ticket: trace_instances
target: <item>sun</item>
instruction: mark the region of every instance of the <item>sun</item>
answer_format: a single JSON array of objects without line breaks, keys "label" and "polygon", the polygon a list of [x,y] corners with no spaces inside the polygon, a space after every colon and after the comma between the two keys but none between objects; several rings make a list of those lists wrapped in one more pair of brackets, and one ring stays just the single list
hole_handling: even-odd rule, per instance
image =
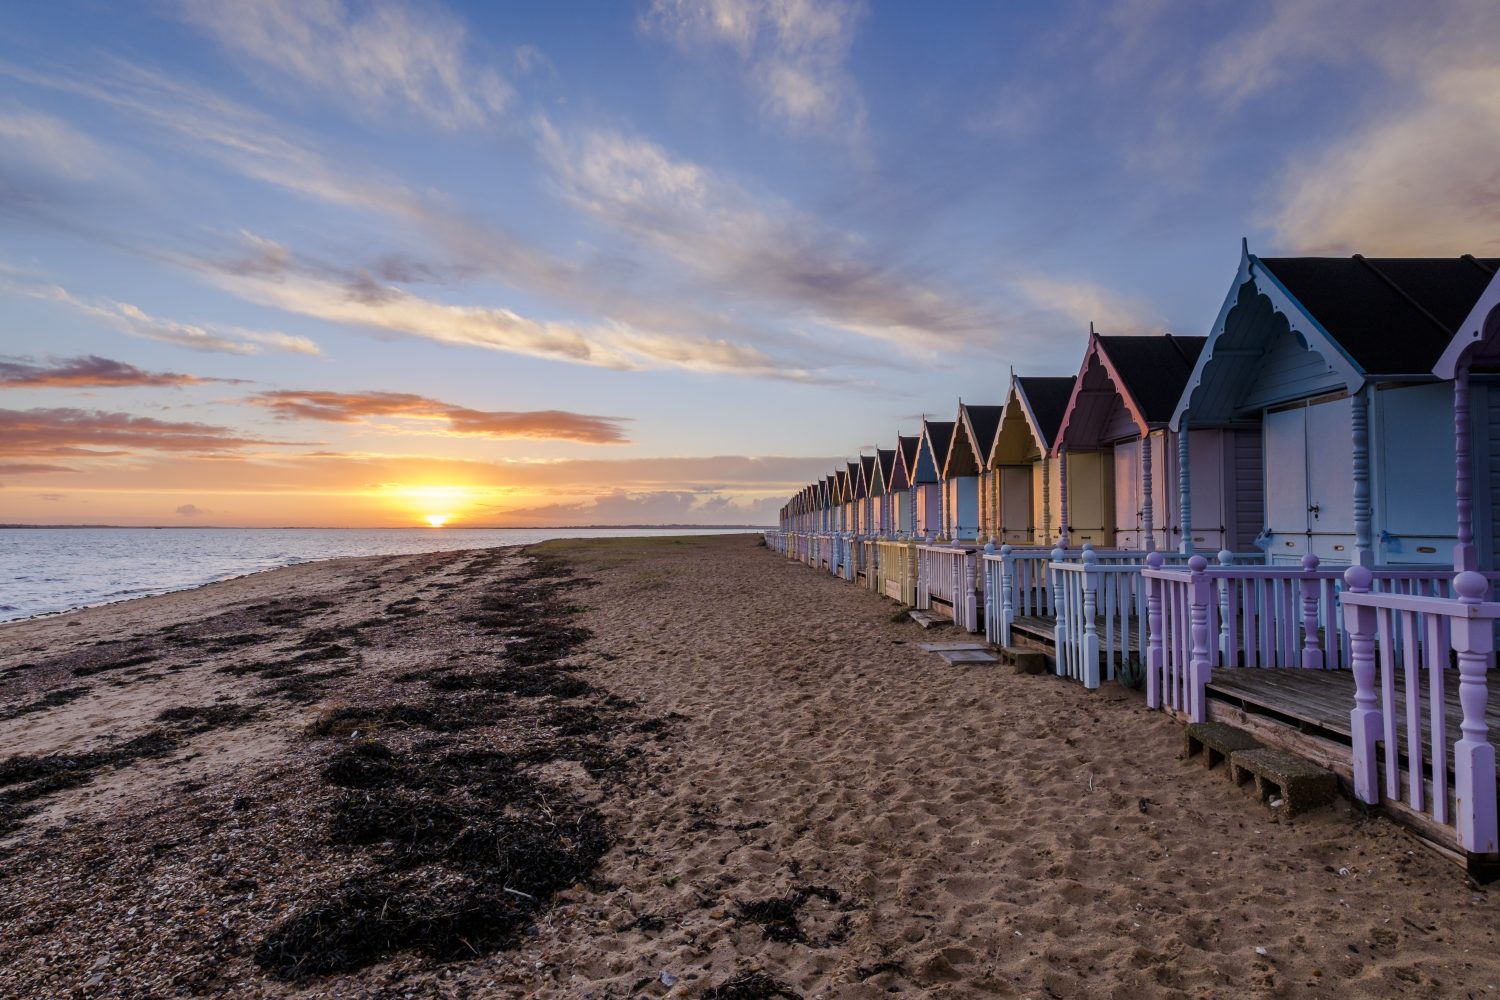
[{"label": "sun", "polygon": [[429,526],[433,528],[439,528],[444,527],[451,518],[451,514],[427,514],[424,519]]}]

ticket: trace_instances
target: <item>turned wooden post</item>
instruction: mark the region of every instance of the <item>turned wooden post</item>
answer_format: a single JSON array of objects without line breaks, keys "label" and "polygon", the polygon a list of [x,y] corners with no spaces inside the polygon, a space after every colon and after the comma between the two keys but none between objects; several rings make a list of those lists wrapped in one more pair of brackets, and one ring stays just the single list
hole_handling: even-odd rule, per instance
[{"label": "turned wooden post", "polygon": [[1003,544],[1000,549],[1002,558],[1000,582],[1000,595],[1001,605],[999,638],[1001,646],[1009,646],[1011,642],[1011,631],[1015,614],[1015,605],[1013,592],[1015,575],[1013,548],[1010,544]]},{"label": "turned wooden post", "polygon": [[1454,393],[1455,484],[1456,488],[1457,539],[1454,553],[1454,566],[1456,571],[1478,571],[1478,565],[1473,530],[1473,499],[1471,437],[1469,413],[1469,361],[1464,357],[1455,371]]},{"label": "turned wooden post", "polygon": [[[1055,670],[1057,675],[1064,676],[1066,672],[1066,659],[1065,655],[1067,622],[1066,603],[1062,595],[1049,561],[1044,571],[1049,599],[1055,613],[1054,632]],[[1067,556],[1065,550],[1059,545],[1049,552],[1051,562],[1063,562]]]},{"label": "turned wooden post", "polygon": [[996,554],[997,548],[992,539],[984,547],[978,563],[978,577],[983,598],[983,612],[987,639],[992,641],[998,637],[998,615],[997,596],[994,592],[995,588],[992,584],[993,576],[989,568],[989,556]]},{"label": "turned wooden post", "polygon": [[[1462,710],[1461,738],[1454,746],[1455,823],[1458,845],[1471,855],[1497,853],[1497,824],[1495,750],[1488,740],[1485,715],[1488,697],[1487,673],[1494,650],[1494,621],[1487,617],[1455,617],[1451,624],[1452,645],[1457,658],[1459,677],[1459,699]],[[1489,591],[1488,581],[1477,571],[1463,571],[1454,577],[1453,588],[1461,604],[1471,608],[1482,604]]]},{"label": "turned wooden post", "polygon": [[1353,562],[1366,567],[1374,564],[1372,528],[1368,418],[1368,394],[1362,390],[1353,396],[1351,424],[1353,475],[1352,491],[1356,550]]},{"label": "turned wooden post", "polygon": [[1069,507],[1066,453],[1059,451],[1059,524],[1058,545],[1066,550],[1070,542]]},{"label": "turned wooden post", "polygon": [[1098,556],[1089,546],[1083,551],[1081,560],[1083,565],[1082,621],[1082,665],[1083,681],[1086,688],[1097,689],[1100,683],[1100,667],[1099,662],[1100,640],[1097,629],[1097,591],[1099,580],[1096,568]]},{"label": "turned wooden post", "polygon": [[962,599],[965,618],[964,628],[972,633],[980,630],[975,627],[977,621],[976,590],[976,570],[978,555],[974,552],[963,552],[960,557],[962,565],[962,589],[959,593]]},{"label": "turned wooden post", "polygon": [[[1214,582],[1217,593],[1219,616],[1219,625],[1218,646],[1220,653],[1220,663],[1229,666],[1237,666],[1238,659],[1237,641],[1230,628],[1231,610],[1231,603],[1233,596],[1233,580],[1226,575]],[[1226,548],[1220,550],[1217,555],[1217,561],[1220,568],[1227,568],[1233,565],[1233,553]]]},{"label": "turned wooden post", "polygon": [[[1380,800],[1379,767],[1376,748],[1384,724],[1376,687],[1376,665],[1375,642],[1378,611],[1372,607],[1346,603],[1344,607],[1345,629],[1349,636],[1351,667],[1355,683],[1355,706],[1351,713],[1353,780],[1356,797],[1365,804],[1376,805]],[[1351,594],[1368,594],[1373,578],[1371,571],[1364,566],[1352,566],[1344,572],[1345,584]]]},{"label": "turned wooden post", "polygon": [[1194,552],[1194,545],[1192,530],[1192,521],[1190,461],[1190,437],[1186,417],[1180,423],[1178,432],[1178,464],[1179,519],[1182,536],[1179,550],[1186,555]]},{"label": "turned wooden post", "polygon": [[1141,437],[1141,457],[1143,500],[1143,517],[1144,539],[1141,547],[1144,551],[1151,552],[1156,550],[1154,535],[1154,513],[1152,451],[1150,432],[1148,431]]},{"label": "turned wooden post", "polygon": [[1190,614],[1191,656],[1189,664],[1189,681],[1190,685],[1188,711],[1190,722],[1206,722],[1206,687],[1211,671],[1208,643],[1208,603],[1210,599],[1210,581],[1206,575],[1207,561],[1202,555],[1193,555],[1189,561],[1190,579]]},{"label": "turned wooden post", "polygon": [[1319,638],[1319,607],[1320,583],[1315,574],[1320,562],[1316,554],[1308,554],[1302,559],[1303,577],[1299,580],[1302,624],[1304,634],[1300,665],[1305,669],[1323,669],[1325,665],[1325,655]]},{"label": "turned wooden post", "polygon": [[1051,460],[1044,454],[1042,458],[1043,491],[1042,510],[1042,532],[1039,538],[1035,533],[1035,524],[1031,525],[1033,541],[1042,544],[1053,538],[1052,531],[1051,508]]},{"label": "turned wooden post", "polygon": [[[1162,632],[1163,623],[1162,600],[1162,581],[1147,575],[1145,582],[1147,590],[1147,609],[1148,643],[1146,663],[1146,698],[1148,707],[1159,710],[1162,706],[1163,675],[1165,659],[1164,638]],[[1164,563],[1164,556],[1159,552],[1151,552],[1146,559],[1146,565],[1149,570],[1160,570]]]}]

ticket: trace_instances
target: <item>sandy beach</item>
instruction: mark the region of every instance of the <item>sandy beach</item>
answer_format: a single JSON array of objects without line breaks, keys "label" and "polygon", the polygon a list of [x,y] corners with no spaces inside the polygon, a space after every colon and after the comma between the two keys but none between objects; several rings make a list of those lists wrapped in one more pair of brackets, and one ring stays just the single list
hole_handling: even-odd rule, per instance
[{"label": "sandy beach", "polygon": [[1130,692],[945,662],[916,646],[930,637],[883,599],[774,555],[751,536],[553,542],[536,547],[355,559],[303,565],[187,591],[0,627],[0,996],[683,997],[997,997],[1488,996],[1500,986],[1495,898],[1386,821],[1354,812],[1345,801],[1287,822],[1181,753],[1181,729]]}]

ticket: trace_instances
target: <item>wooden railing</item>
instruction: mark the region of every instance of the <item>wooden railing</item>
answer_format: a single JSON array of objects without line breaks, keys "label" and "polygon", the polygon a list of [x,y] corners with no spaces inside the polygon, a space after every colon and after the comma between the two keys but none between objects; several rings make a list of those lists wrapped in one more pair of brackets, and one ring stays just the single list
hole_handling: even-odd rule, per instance
[{"label": "wooden railing", "polygon": [[1101,675],[1114,680],[1116,667],[1132,657],[1143,661],[1147,649],[1144,633],[1146,594],[1142,581],[1140,565],[1125,562],[1101,563],[1098,553],[1084,550],[1078,562],[1056,561],[1050,564],[1054,592],[1056,674],[1073,678],[1092,690],[1101,684]]},{"label": "wooden railing", "polygon": [[837,541],[837,536],[829,531],[817,535],[817,552],[816,559],[812,564],[814,568],[823,569],[833,573],[836,559]]},{"label": "wooden railing", "polygon": [[981,631],[982,623],[979,618],[979,602],[976,590],[977,551],[971,547],[926,545],[916,545],[917,555],[916,608],[923,610],[932,610],[934,598],[946,604],[951,608],[954,623],[968,632]]},{"label": "wooden railing", "polygon": [[[1187,567],[1171,567],[1149,560],[1145,569],[1148,647],[1145,663],[1148,705],[1174,710],[1192,721],[1206,720],[1206,688],[1214,668],[1280,668],[1347,669],[1351,664],[1350,640],[1338,611],[1343,568],[1321,569],[1317,557],[1308,555],[1301,566],[1210,566],[1203,557],[1194,557]],[[1396,596],[1443,598],[1449,596],[1449,570],[1418,567],[1379,567],[1370,571],[1373,590]]]},{"label": "wooden railing", "polygon": [[876,587],[877,592],[908,607],[915,607],[917,571],[916,543],[911,541],[879,540],[875,542],[877,552]]},{"label": "wooden railing", "polygon": [[[1114,607],[1139,619],[1146,597],[1145,586],[1139,576],[1148,554],[1144,551],[1112,549],[1098,550],[1087,544],[1079,549],[1063,550],[1013,546],[1005,544],[996,551],[986,550],[981,571],[985,596],[985,629],[988,640],[1003,646],[1012,645],[1012,627],[1017,618],[1057,618],[1060,593],[1055,586],[1051,569],[1054,563],[1073,561],[1081,563],[1087,553],[1093,553],[1092,565],[1097,568],[1126,567],[1135,578],[1128,581],[1117,581],[1113,586],[1116,599]],[[1264,562],[1263,553],[1219,554],[1235,565]],[[1176,552],[1159,553],[1164,564],[1185,564],[1191,556]],[[1087,580],[1070,577],[1066,580],[1083,588]],[[1124,592],[1127,585],[1133,592],[1127,602]],[[1083,593],[1081,588],[1075,596],[1081,604]],[[1142,652],[1141,644],[1136,642],[1135,653]]]},{"label": "wooden railing", "polygon": [[[1368,568],[1352,567],[1344,575],[1343,609],[1356,690],[1351,722],[1355,795],[1372,806],[1386,800],[1400,802],[1452,829],[1458,846],[1470,859],[1498,852],[1495,751],[1487,735],[1488,672],[1494,663],[1495,623],[1500,617],[1500,603],[1487,601],[1491,584],[1481,573],[1462,572],[1451,581],[1455,598],[1373,592],[1374,576]],[[1459,737],[1450,747],[1445,686],[1456,672]],[[1450,748],[1453,780],[1450,794],[1449,779]]]}]

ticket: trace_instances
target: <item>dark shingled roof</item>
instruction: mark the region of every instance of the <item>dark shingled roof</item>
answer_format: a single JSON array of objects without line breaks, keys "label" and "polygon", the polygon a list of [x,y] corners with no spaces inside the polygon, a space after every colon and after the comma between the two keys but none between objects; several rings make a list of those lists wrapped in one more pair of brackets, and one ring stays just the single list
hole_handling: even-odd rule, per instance
[{"label": "dark shingled roof", "polygon": [[1500,266],[1500,259],[1450,258],[1365,258],[1358,255],[1351,258],[1258,258],[1260,262],[1353,359],[1366,375],[1424,374],[1430,371]]},{"label": "dark shingled roof", "polygon": [[970,443],[980,454],[979,462],[983,467],[992,446],[1004,412],[1004,405],[965,405],[960,406],[967,415],[969,425],[975,439]]},{"label": "dark shingled roof", "polygon": [[1167,335],[1161,336],[1099,336],[1100,346],[1109,359],[1124,386],[1140,407],[1144,418],[1151,425],[1170,421],[1207,338]]},{"label": "dark shingled roof", "polygon": [[906,467],[909,471],[915,464],[920,443],[920,436],[907,437],[898,435],[898,449],[902,454]]},{"label": "dark shingled roof", "polygon": [[896,451],[892,449],[877,449],[876,457],[881,473],[882,483],[888,485],[892,477]]},{"label": "dark shingled roof", "polygon": [[869,485],[873,484],[875,465],[876,460],[874,456],[865,456],[861,455],[860,461],[864,484],[865,482],[867,490]]},{"label": "dark shingled roof", "polygon": [[950,447],[953,431],[955,426],[954,422],[942,422],[924,421],[925,432],[930,440],[936,469],[940,473]]},{"label": "dark shingled roof", "polygon": [[1044,444],[1049,448],[1055,440],[1073,390],[1075,376],[1060,377],[1018,377],[1017,382],[1045,439]]}]

